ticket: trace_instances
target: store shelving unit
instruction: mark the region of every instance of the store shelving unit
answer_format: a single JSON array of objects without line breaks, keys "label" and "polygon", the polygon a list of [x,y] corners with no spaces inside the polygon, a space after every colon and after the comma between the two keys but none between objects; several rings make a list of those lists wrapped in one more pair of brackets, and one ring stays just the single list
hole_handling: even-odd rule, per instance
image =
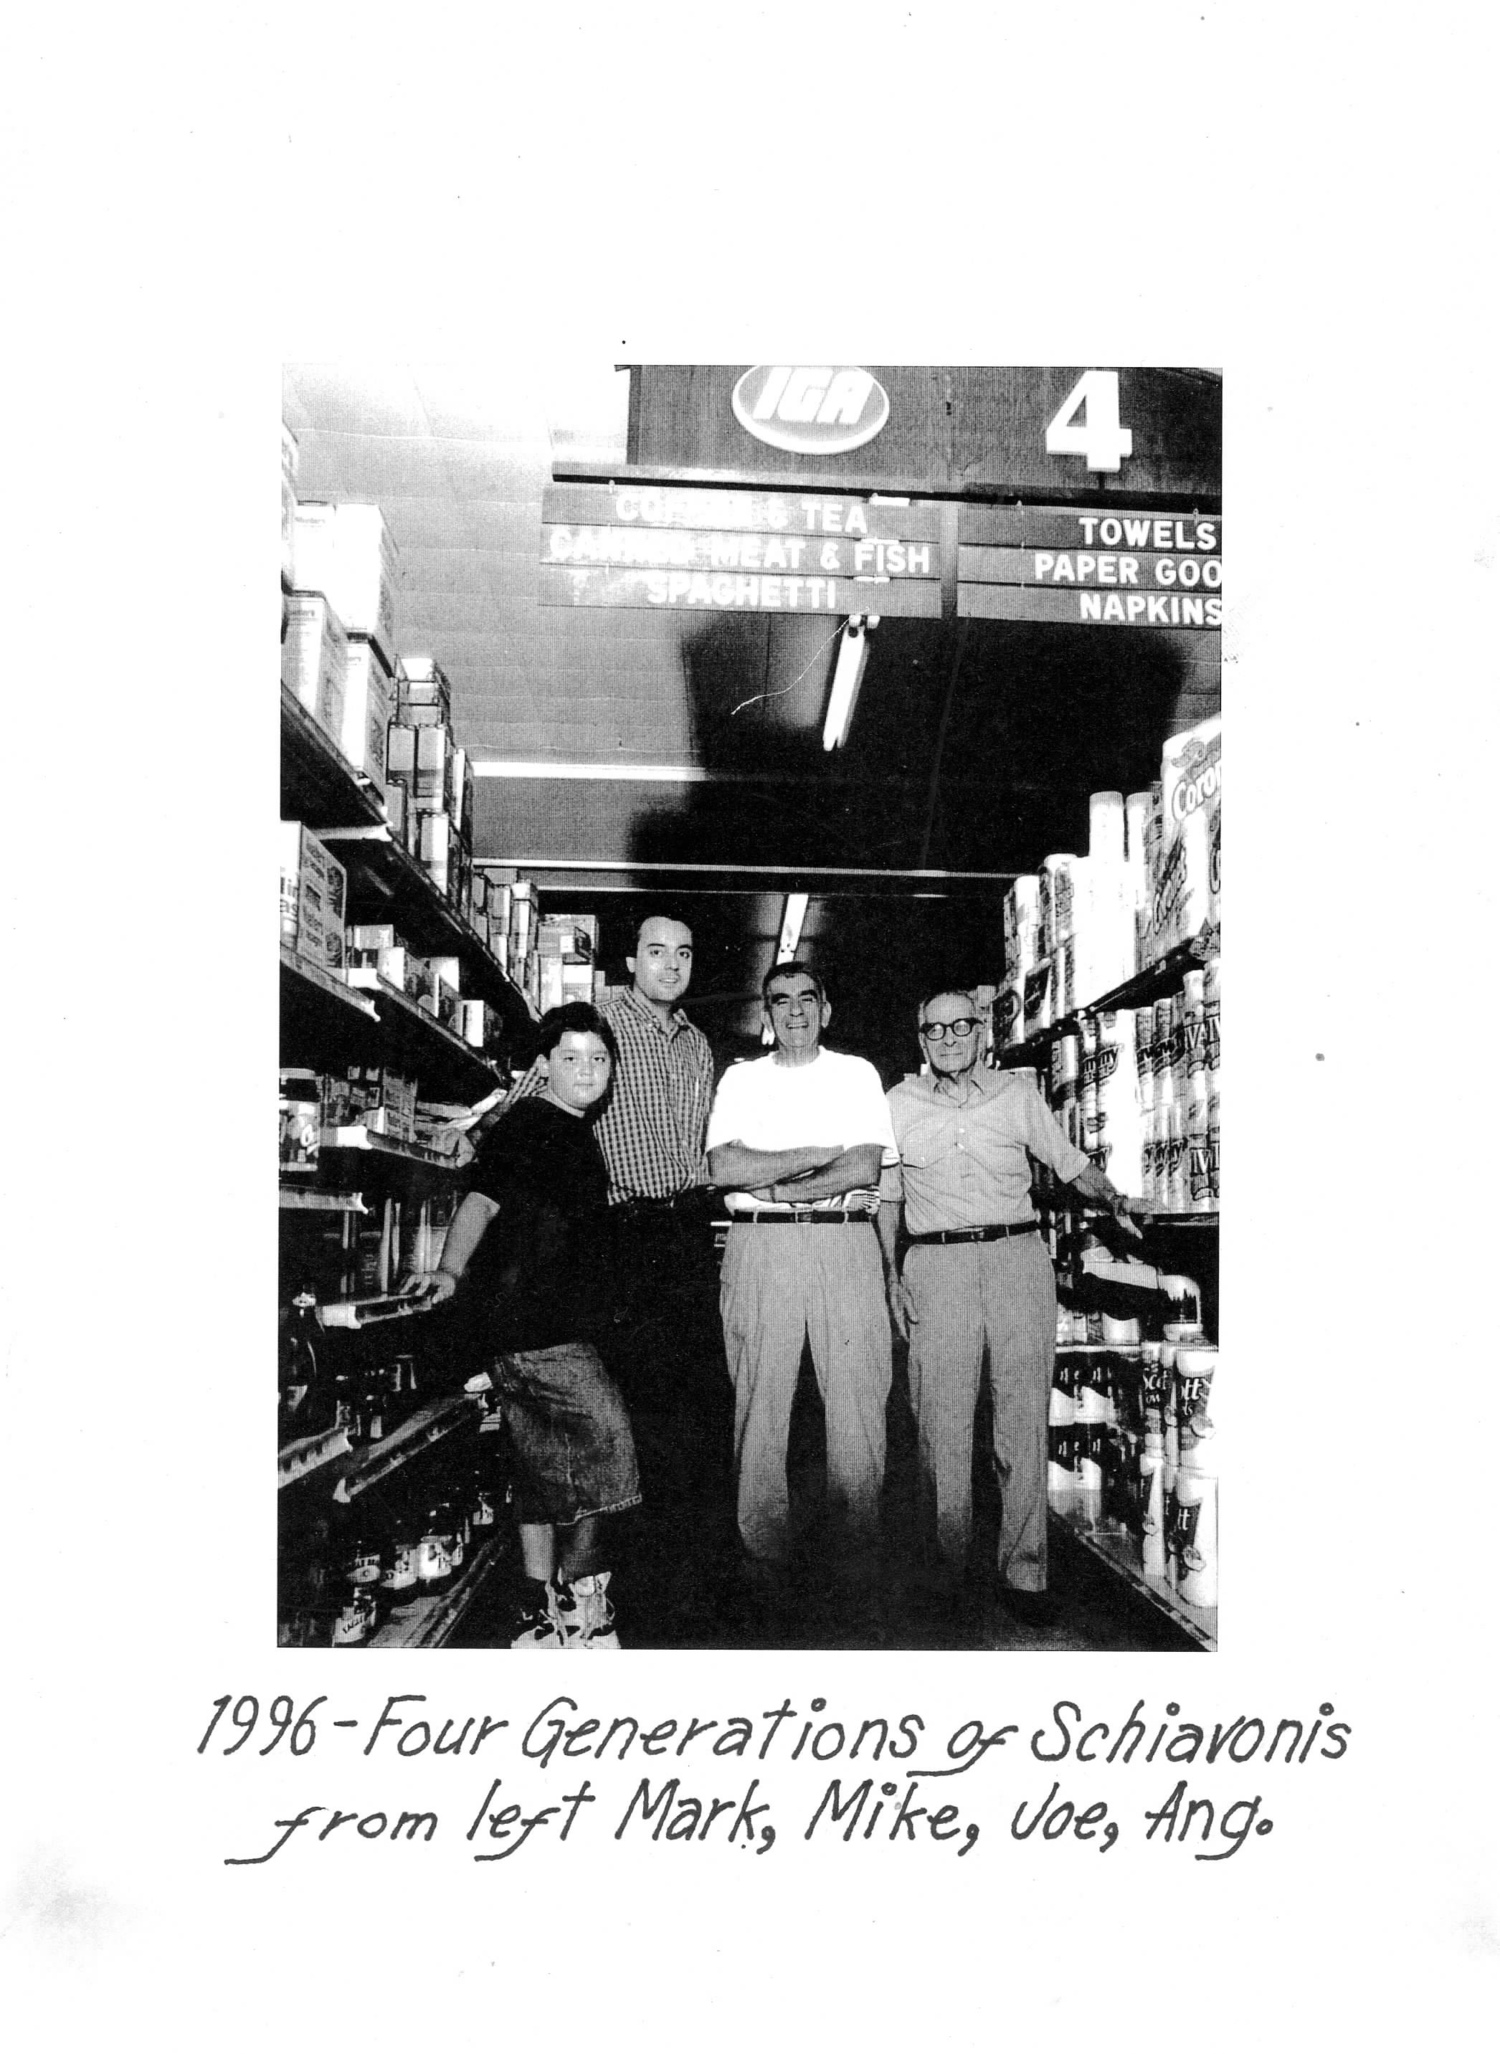
[{"label": "store shelving unit", "polygon": [[455,1166],[450,1157],[422,1144],[397,1138],[375,1131],[363,1124],[320,1129],[320,1148],[330,1152],[377,1155],[391,1161],[452,1172]]},{"label": "store shelving unit", "polygon": [[386,1619],[368,1645],[379,1650],[439,1647],[449,1640],[484,1588],[506,1559],[506,1542],[497,1534],[484,1540],[466,1563],[461,1574],[449,1590],[430,1597],[419,1598]]},{"label": "store shelving unit", "polygon": [[283,1488],[315,1470],[323,1469],[350,1451],[351,1445],[346,1428],[338,1426],[284,1443],[278,1450],[278,1488]]},{"label": "store shelving unit", "polygon": [[318,1321],[325,1331],[341,1329],[358,1332],[423,1315],[430,1309],[427,1300],[401,1297],[392,1294],[369,1299],[337,1300],[318,1306]]},{"label": "store shelving unit", "polygon": [[278,1483],[282,1488],[315,1470],[325,1470],[337,1501],[345,1504],[451,1433],[474,1422],[477,1401],[463,1391],[449,1392],[420,1406],[381,1440],[353,1445],[346,1430],[340,1426],[286,1445],[278,1453]]},{"label": "store shelving unit", "polygon": [[364,1213],[367,1209],[359,1192],[328,1190],[282,1181],[279,1188],[279,1205],[281,1210],[332,1213]]},{"label": "store shelving unit", "polygon": [[1109,1569],[1200,1649],[1213,1650],[1217,1642],[1217,1609],[1188,1606],[1172,1584],[1143,1570],[1131,1535],[1091,1525],[1074,1510],[1051,1507],[1050,1518],[1065,1528],[1071,1538]]},{"label": "store shelving unit", "polygon": [[[1017,1042],[995,1050],[996,1067],[1048,1070],[1056,1040],[1090,1016],[1148,1005],[1181,989],[1185,975],[1220,952],[1220,927],[1214,923],[1127,979]],[[1197,1647],[1211,1651],[1217,1644],[1217,1609],[1188,1606],[1169,1581],[1145,1573],[1134,1534],[1092,1524],[1074,1509],[1050,1506],[1048,1518],[1064,1527],[1071,1538],[1155,1609]],[[1130,1215],[1142,1230],[1147,1259],[1164,1269],[1189,1272],[1197,1279],[1207,1257],[1209,1272],[1201,1306],[1211,1331],[1217,1330],[1217,1209],[1171,1211],[1154,1208]],[[1038,1204],[1064,1214],[1073,1211],[1055,1187],[1036,1196]]]},{"label": "store shelving unit", "polygon": [[[375,1485],[402,1484],[409,1465],[427,1490],[422,1463],[466,1442],[480,1411],[473,1397],[445,1386],[452,1376],[440,1345],[425,1340],[440,1324],[420,1302],[387,1298],[323,1300],[318,1309],[319,1366],[346,1365],[356,1376],[391,1348],[412,1352],[422,1364],[423,1400],[376,1441],[355,1442],[344,1425],[286,1442],[278,1450],[278,1488],[295,1559],[331,1543],[347,1508]],[[499,1014],[506,1041],[523,1036],[534,1018],[530,1006],[471,927],[406,851],[392,844],[382,801],[283,685],[281,803],[283,817],[302,820],[329,848],[347,872],[346,921],[391,924],[417,955],[457,957],[464,994],[485,999]],[[417,1079],[422,1098],[439,1103],[473,1104],[504,1080],[505,1070],[386,979],[330,971],[284,946],[281,951],[281,1062],[285,1067],[337,1070],[347,1066],[384,1066]],[[287,1234],[317,1234],[321,1218],[336,1236],[341,1216],[377,1216],[386,1194],[410,1200],[456,1186],[457,1158],[432,1147],[351,1125],[322,1129],[315,1167],[282,1170],[277,1198]],[[504,1553],[489,1541],[450,1590],[392,1613],[371,1645],[440,1645]]]},{"label": "store shelving unit", "polygon": [[1185,972],[1198,967],[1219,952],[1220,928],[1215,924],[1175,947],[1157,961],[1110,990],[1072,1009],[1064,1016],[1015,1043],[996,1050],[996,1067],[1045,1067],[1050,1061],[1052,1044],[1064,1033],[1077,1027],[1084,1017],[1143,1006],[1180,989]]},{"label": "store shelving unit", "polygon": [[379,826],[385,822],[384,806],[369,781],[356,773],[329,736],[283,683],[281,690],[281,818],[303,820],[320,832],[337,827]]}]

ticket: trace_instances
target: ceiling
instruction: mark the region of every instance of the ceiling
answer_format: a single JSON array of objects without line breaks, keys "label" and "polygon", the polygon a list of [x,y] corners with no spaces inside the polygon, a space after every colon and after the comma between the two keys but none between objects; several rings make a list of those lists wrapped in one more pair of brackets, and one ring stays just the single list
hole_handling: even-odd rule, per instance
[{"label": "ceiling", "polygon": [[749,995],[775,954],[785,890],[808,890],[807,949],[827,977],[843,1039],[895,1073],[907,1066],[909,1004],[930,971],[980,982],[998,978],[1000,903],[1007,877],[1058,850],[1084,850],[1090,790],[1143,788],[1155,777],[1164,736],[1219,709],[1219,666],[1195,636],[1004,622],[884,618],[869,638],[869,657],[848,741],[830,755],[820,739],[840,622],[835,617],[714,614],[541,606],[537,597],[542,501],[555,462],[592,465],[603,475],[625,460],[628,374],[610,365],[345,362],[285,366],[283,416],[299,442],[299,496],[375,500],[399,549],[398,648],[437,657],[452,681],[454,729],[476,766],[474,856],[536,868],[550,909],[597,913],[606,968],[617,978],[638,916],[670,900],[693,920],[698,959],[692,1005],[710,1032],[748,1042],[756,1029]]}]

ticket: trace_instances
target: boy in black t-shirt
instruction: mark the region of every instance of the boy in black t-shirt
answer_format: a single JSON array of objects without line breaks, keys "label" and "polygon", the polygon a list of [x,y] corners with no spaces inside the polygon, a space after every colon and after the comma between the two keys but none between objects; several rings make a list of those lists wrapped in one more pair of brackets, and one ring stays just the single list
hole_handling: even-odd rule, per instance
[{"label": "boy in black t-shirt", "polygon": [[591,1006],[575,1003],[549,1010],[540,1026],[540,1051],[548,1067],[546,1089],[509,1110],[484,1137],[436,1272],[409,1287],[439,1302],[452,1296],[461,1277],[476,1326],[494,1359],[491,1371],[522,1470],[516,1500],[526,1590],[509,1645],[526,1649],[618,1649],[608,1591],[610,1571],[600,1566],[599,1536],[602,1517],[640,1502],[635,1452],[626,1409],[597,1352],[596,1337],[609,1318],[607,1176],[592,1124],[609,1091],[617,1052],[611,1028]]}]

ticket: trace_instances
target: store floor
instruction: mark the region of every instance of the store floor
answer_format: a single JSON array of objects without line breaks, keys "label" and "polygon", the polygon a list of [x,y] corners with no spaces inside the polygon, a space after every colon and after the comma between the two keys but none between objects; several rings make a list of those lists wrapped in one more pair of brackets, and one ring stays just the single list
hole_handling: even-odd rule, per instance
[{"label": "store floor", "polygon": [[[809,1365],[804,1363],[791,1425],[789,1471],[794,1517],[801,1522],[800,1568],[773,1590],[745,1577],[724,1520],[716,1562],[693,1545],[687,1525],[643,1507],[619,1520],[609,1555],[621,1644],[636,1648],[987,1649],[1025,1651],[1193,1652],[1193,1643],[1053,1521],[1048,1584],[1059,1615],[1046,1629],[1023,1625],[992,1600],[981,1565],[992,1560],[999,1505],[993,1480],[976,1461],[974,1570],[959,1604],[940,1613],[919,1567],[915,1437],[902,1364],[898,1362],[888,1412],[887,1474],[883,1508],[883,1562],[876,1603],[856,1602],[832,1589],[818,1570],[827,1553],[819,1545],[823,1440],[821,1409]],[[449,1644],[473,1648],[505,1646],[516,1571],[515,1560],[490,1579]],[[975,1445],[983,1446],[987,1422],[981,1417]]]}]

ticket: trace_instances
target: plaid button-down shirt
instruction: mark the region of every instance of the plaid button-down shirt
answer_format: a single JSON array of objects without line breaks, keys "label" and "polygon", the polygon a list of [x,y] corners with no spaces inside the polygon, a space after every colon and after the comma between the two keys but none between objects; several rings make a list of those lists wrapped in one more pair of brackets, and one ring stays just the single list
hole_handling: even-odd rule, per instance
[{"label": "plaid button-down shirt", "polygon": [[[632,1197],[667,1198],[709,1181],[705,1137],[714,1088],[713,1058],[707,1038],[677,1009],[667,1027],[631,989],[600,1008],[618,1040],[620,1058],[609,1102],[595,1127],[609,1173],[611,1204]],[[517,1086],[510,1104],[544,1089],[546,1076],[535,1070]]]}]

